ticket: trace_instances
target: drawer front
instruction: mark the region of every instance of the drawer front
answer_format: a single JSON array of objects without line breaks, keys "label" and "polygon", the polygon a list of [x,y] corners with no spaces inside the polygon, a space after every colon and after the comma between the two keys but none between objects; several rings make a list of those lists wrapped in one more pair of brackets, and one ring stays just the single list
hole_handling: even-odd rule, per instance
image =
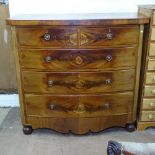
[{"label": "drawer front", "polygon": [[147,72],[146,75],[146,84],[155,84],[155,72]]},{"label": "drawer front", "polygon": [[142,121],[155,121],[155,111],[142,111],[141,120]]},{"label": "drawer front", "polygon": [[34,116],[53,117],[74,117],[78,116],[85,117],[108,116],[110,115],[125,114],[131,112],[131,108],[130,108],[133,102],[133,93],[129,92],[128,93],[108,94],[104,95],[82,96],[66,96],[60,95],[62,96],[42,95],[25,95],[25,100],[27,112],[28,117],[29,116]]},{"label": "drawer front", "polygon": [[98,28],[81,28],[80,31],[80,46],[83,47],[92,46],[90,47],[97,46],[108,46],[123,45],[127,45],[134,44],[138,43],[139,30],[139,26],[131,26],[125,27],[125,26],[123,27],[116,27]]},{"label": "drawer front", "polygon": [[153,13],[153,25],[155,25],[155,10]]},{"label": "drawer front", "polygon": [[135,47],[130,47],[126,48],[112,48],[114,49],[109,48],[100,50],[21,50],[20,53],[20,63],[22,68],[35,69],[43,69],[47,70],[47,69],[56,71],[57,70],[67,70],[98,69],[112,68],[125,67],[134,67],[135,65],[136,52],[137,48]]},{"label": "drawer front", "polygon": [[151,56],[155,56],[155,43],[150,43],[149,55]]},{"label": "drawer front", "polygon": [[155,110],[155,97],[153,100],[152,98],[150,99],[151,98],[147,99],[149,98],[144,98],[143,101],[142,105],[142,109]]},{"label": "drawer front", "polygon": [[151,40],[154,41],[155,39],[155,28],[153,26],[151,34]]},{"label": "drawer front", "polygon": [[155,86],[145,86],[144,95],[145,96],[155,96]]},{"label": "drawer front", "polygon": [[148,70],[155,70],[155,59],[149,59],[148,64]]},{"label": "drawer front", "polygon": [[77,46],[77,30],[73,28],[52,28],[44,27],[40,28],[36,27],[37,28],[17,28],[17,37],[19,45],[24,46],[30,46],[38,48],[41,47],[45,48],[50,47],[73,47]]},{"label": "drawer front", "polygon": [[134,80],[134,75],[135,71],[133,68],[132,70],[114,71],[100,72],[96,73],[96,72],[75,73],[72,72],[68,73],[57,73],[45,72],[47,73],[41,72],[34,72],[24,71],[23,73],[23,77],[24,91],[28,93],[38,92],[47,93],[51,93],[66,94],[70,93],[74,94],[87,93],[96,93],[113,92],[118,91],[133,90]]}]

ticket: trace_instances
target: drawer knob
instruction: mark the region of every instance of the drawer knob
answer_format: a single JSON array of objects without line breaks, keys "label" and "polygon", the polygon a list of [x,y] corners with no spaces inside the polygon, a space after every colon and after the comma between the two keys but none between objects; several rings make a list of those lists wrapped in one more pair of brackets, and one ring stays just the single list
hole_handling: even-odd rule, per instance
[{"label": "drawer knob", "polygon": [[48,85],[49,87],[53,86],[53,82],[54,84],[53,80],[48,80]]},{"label": "drawer knob", "polygon": [[107,79],[106,78],[105,83],[108,85],[112,84],[112,80],[111,79]]},{"label": "drawer knob", "polygon": [[149,114],[148,116],[149,120],[153,120],[154,118],[152,114]]},{"label": "drawer knob", "polygon": [[152,102],[148,105],[150,105],[150,107],[155,107],[155,103]]},{"label": "drawer knob", "polygon": [[50,104],[49,107],[50,110],[54,110],[55,108],[55,104]]},{"label": "drawer knob", "polygon": [[154,93],[155,95],[155,89],[154,89],[151,91],[153,95]]},{"label": "drawer knob", "polygon": [[106,36],[108,40],[111,40],[113,38],[113,34],[111,33],[107,33]]},{"label": "drawer knob", "polygon": [[111,33],[111,29],[109,27],[109,31],[106,35],[107,39],[110,40],[113,38],[113,34]]},{"label": "drawer knob", "polygon": [[110,107],[110,103],[105,103],[104,105],[103,103],[103,108],[109,109]]},{"label": "drawer knob", "polygon": [[112,56],[111,55],[107,55],[106,58],[106,59],[109,63],[112,59]]},{"label": "drawer knob", "polygon": [[46,33],[45,33],[43,37],[45,41],[49,41],[51,38],[50,34]]},{"label": "drawer knob", "polygon": [[85,82],[86,81],[81,80],[77,81],[75,87],[79,89],[84,88],[85,84]]},{"label": "drawer knob", "polygon": [[155,80],[155,75],[153,78],[154,82]]},{"label": "drawer knob", "polygon": [[49,63],[50,62],[52,61],[52,57],[50,56],[46,56],[45,58],[45,62]]}]

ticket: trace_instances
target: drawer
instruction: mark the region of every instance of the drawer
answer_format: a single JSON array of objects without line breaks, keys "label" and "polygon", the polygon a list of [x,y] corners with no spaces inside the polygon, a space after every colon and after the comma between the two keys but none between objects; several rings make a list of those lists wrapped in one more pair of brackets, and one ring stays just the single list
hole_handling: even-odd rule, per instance
[{"label": "drawer", "polygon": [[107,48],[99,50],[47,50],[21,50],[20,53],[20,63],[22,68],[29,69],[34,69],[53,70],[55,71],[60,70],[72,70],[101,69],[111,68],[126,67],[134,67],[136,62],[135,62],[137,47],[127,47],[125,48]]},{"label": "drawer", "polygon": [[155,27],[152,28],[151,36],[151,40],[154,41],[155,39]]},{"label": "drawer", "polygon": [[155,110],[155,97],[154,99],[150,98],[144,98],[143,101],[142,105],[142,109]]},{"label": "drawer", "polygon": [[155,111],[142,111],[141,117],[141,121],[155,121]]},{"label": "drawer", "polygon": [[66,96],[62,95],[58,96],[48,95],[30,95],[26,94],[25,97],[26,109],[28,117],[29,116],[33,116],[54,117],[74,117],[78,116],[85,117],[108,116],[120,114],[125,114],[131,112],[131,108],[130,108],[133,103],[133,93],[129,92],[127,93],[123,93],[111,94],[87,96],[86,95],[80,96]]},{"label": "drawer", "polygon": [[145,96],[155,96],[155,86],[145,86],[144,95]]},{"label": "drawer", "polygon": [[155,56],[155,43],[150,43],[149,54],[149,56]]},{"label": "drawer", "polygon": [[136,70],[133,69],[129,70],[114,71],[100,72],[85,72],[81,73],[75,72],[71,72],[67,73],[63,72],[59,73],[45,72],[36,72],[24,71],[22,74],[24,87],[24,91],[28,93],[38,92],[39,93],[48,93],[67,94],[71,94],[92,93],[96,93],[113,92],[118,91],[133,90],[134,82],[134,77],[135,71]]},{"label": "drawer", "polygon": [[83,47],[87,47],[92,46],[90,47],[101,46],[107,46],[124,45],[129,45],[138,43],[139,31],[139,26],[124,26],[122,27],[115,27],[97,28],[81,28],[80,31],[80,46]]},{"label": "drawer", "polygon": [[148,70],[155,70],[155,59],[149,59],[148,64]]},{"label": "drawer", "polygon": [[155,84],[155,72],[146,72],[146,84]]},{"label": "drawer", "polygon": [[38,48],[41,47],[45,48],[50,47],[73,47],[77,46],[77,30],[73,28],[60,28],[42,27],[37,27],[33,28],[17,28],[17,36],[18,42],[20,46],[30,46]]},{"label": "drawer", "polygon": [[153,25],[155,25],[155,10],[153,13]]}]

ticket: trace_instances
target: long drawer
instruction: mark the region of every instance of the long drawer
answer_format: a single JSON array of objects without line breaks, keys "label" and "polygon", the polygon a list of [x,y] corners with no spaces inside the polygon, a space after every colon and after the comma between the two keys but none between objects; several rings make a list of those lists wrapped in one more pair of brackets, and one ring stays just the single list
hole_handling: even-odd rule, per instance
[{"label": "long drawer", "polygon": [[34,95],[26,94],[25,96],[25,100],[27,115],[30,116],[54,117],[74,117],[78,116],[85,117],[108,116],[122,114],[126,114],[131,112],[131,108],[133,103],[133,94],[132,92],[129,92],[125,93],[110,94],[100,95],[94,95],[88,96],[84,95],[80,96],[64,95],[57,96],[59,95]]},{"label": "long drawer", "polygon": [[27,69],[40,69],[56,71],[61,70],[76,70],[97,69],[104,69],[124,67],[135,67],[136,63],[135,59],[136,57],[136,52],[137,48],[136,46],[134,47],[114,48],[108,48],[97,50],[69,50],[34,50],[22,50],[19,52],[20,56],[20,63],[22,68]]},{"label": "long drawer", "polygon": [[18,42],[20,46],[29,46],[38,48],[41,47],[46,48],[50,47],[59,48],[74,48],[79,46],[80,47],[89,47],[89,46],[93,47],[106,46],[125,45],[129,45],[138,43],[139,31],[139,26],[124,26],[122,27],[118,27],[88,28],[90,27],[85,28],[81,28],[75,27],[74,28],[70,27],[70,28],[66,27],[62,28],[63,27],[45,27],[25,28],[17,28],[17,36]]},{"label": "long drawer", "polygon": [[111,92],[120,91],[133,90],[134,86],[134,81],[135,71],[136,70],[133,69],[129,70],[112,71],[100,72],[80,72],[82,73],[76,72],[46,72],[38,72],[24,71],[22,72],[24,89],[25,92],[30,93],[36,92],[41,93],[51,93],[66,94],[73,93],[71,94],[92,93],[98,93]]}]

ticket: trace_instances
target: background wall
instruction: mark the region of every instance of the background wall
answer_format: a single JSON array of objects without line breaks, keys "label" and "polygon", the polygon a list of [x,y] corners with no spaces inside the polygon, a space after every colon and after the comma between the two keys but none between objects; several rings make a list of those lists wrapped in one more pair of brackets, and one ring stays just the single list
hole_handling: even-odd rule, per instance
[{"label": "background wall", "polygon": [[97,12],[95,13],[106,12],[136,12],[137,10],[137,5],[142,4],[155,4],[155,0],[9,0],[10,6],[10,12],[11,16],[17,14],[39,13],[82,13],[86,12],[88,13],[92,12],[91,13]]}]

